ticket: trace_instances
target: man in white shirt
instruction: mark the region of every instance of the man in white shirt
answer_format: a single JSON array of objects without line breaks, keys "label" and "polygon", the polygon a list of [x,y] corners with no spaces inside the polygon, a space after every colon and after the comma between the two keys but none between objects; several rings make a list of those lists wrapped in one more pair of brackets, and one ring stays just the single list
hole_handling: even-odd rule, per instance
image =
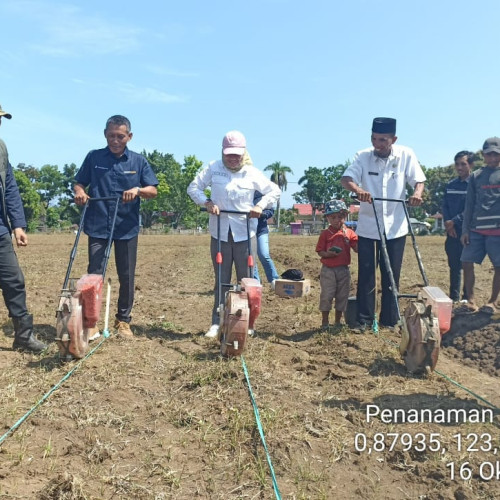
[{"label": "man in white shirt", "polygon": [[360,207],[357,230],[358,238],[358,280],[357,293],[358,321],[362,331],[375,319],[375,280],[376,262],[380,262],[382,289],[381,313],[379,318],[380,326],[393,327],[399,321],[398,308],[392,291],[388,270],[380,253],[380,239],[372,203],[374,203],[381,231],[385,235],[390,264],[396,285],[398,287],[408,227],[402,202],[374,201],[373,198],[406,200],[407,184],[414,188],[413,195],[408,198],[408,206],[421,206],[425,176],[413,150],[407,147],[396,145],[396,119],[380,117],[373,120],[371,139],[373,147],[362,150],[357,153],[352,164],[345,171],[341,181],[344,188],[355,193],[360,201]]},{"label": "man in white shirt", "polygon": [[[250,214],[250,235],[253,258],[255,263],[257,249],[256,236],[257,223],[263,209],[270,208],[278,201],[281,191],[277,184],[273,183],[253,165],[246,148],[246,139],[240,131],[231,131],[224,136],[222,147],[222,159],[212,162],[198,173],[187,189],[188,194],[197,205],[205,206],[210,215],[209,226],[211,237],[211,253],[215,275],[215,296],[212,314],[212,325],[205,336],[212,337],[217,335],[220,318],[217,310],[219,305],[218,286],[218,266],[221,265],[221,284],[231,284],[232,267],[234,262],[238,282],[243,278],[248,276],[248,240],[246,214],[221,213],[221,211],[236,211]],[[217,247],[217,220],[220,216],[220,232],[222,264],[216,263]],[[254,207],[253,199],[257,191],[264,195]],[[204,193],[207,187],[211,189],[210,199]],[[223,298],[228,287],[223,287],[222,294]]]}]

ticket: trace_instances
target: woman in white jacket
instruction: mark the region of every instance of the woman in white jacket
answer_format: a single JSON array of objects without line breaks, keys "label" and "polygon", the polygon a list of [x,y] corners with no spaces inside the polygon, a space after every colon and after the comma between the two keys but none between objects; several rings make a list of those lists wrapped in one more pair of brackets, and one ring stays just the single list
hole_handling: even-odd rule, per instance
[{"label": "woman in white jacket", "polygon": [[[234,262],[238,282],[248,275],[248,238],[245,214],[220,213],[227,210],[249,213],[250,219],[250,233],[252,253],[256,262],[256,233],[257,221],[263,210],[274,205],[278,200],[281,192],[278,186],[272,182],[253,165],[246,148],[246,139],[240,131],[230,131],[224,137],[222,144],[222,158],[210,163],[200,171],[188,187],[187,192],[196,204],[205,207],[210,215],[209,228],[212,237],[210,248],[215,277],[214,292],[215,296],[212,314],[212,325],[206,334],[209,338],[217,336],[220,318],[218,312],[219,303],[218,290],[218,266],[216,262],[217,246],[217,217],[220,217],[220,234],[222,259],[221,270],[221,283],[226,284],[231,283],[232,267]],[[262,199],[254,206],[253,201],[256,190],[263,194]],[[208,188],[212,189],[209,199],[204,192]],[[229,287],[223,287],[223,296]]]}]

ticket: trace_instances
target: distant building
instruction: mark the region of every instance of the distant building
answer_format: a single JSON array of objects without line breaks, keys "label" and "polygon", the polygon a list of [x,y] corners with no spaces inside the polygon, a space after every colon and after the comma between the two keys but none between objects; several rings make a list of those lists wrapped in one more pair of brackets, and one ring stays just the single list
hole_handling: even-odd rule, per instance
[{"label": "distant building", "polygon": [[430,218],[434,219],[434,225],[432,229],[432,232],[437,232],[444,231],[444,225],[443,216],[441,213],[437,212],[436,214],[430,216]]},{"label": "distant building", "polygon": [[425,232],[430,230],[431,226],[432,225],[427,222],[423,221],[420,221],[414,218],[409,218],[410,223],[414,234],[420,234],[421,232]]},{"label": "distant building", "polygon": [[[312,220],[313,216],[313,209],[311,204],[294,204],[293,209],[297,210],[298,214],[298,219],[301,220]],[[322,217],[323,215],[323,211],[318,209],[316,211],[316,217]]]},{"label": "distant building", "polygon": [[[313,220],[313,208],[311,204],[294,204],[292,209],[297,210],[296,223],[302,223],[302,229],[299,234],[316,234],[326,227],[326,223],[324,217],[324,211],[322,209],[316,209],[316,220]],[[349,211],[348,220],[351,220],[353,214],[357,214],[359,211],[359,205],[353,205],[355,204],[349,206]],[[357,225],[356,220],[346,224],[350,227],[355,230]],[[294,234],[298,234],[296,231]]]}]

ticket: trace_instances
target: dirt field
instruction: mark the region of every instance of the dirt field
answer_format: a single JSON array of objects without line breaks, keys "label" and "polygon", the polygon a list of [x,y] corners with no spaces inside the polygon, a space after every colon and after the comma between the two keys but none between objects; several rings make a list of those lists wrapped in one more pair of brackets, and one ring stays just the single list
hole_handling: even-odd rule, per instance
[{"label": "dirt field", "polygon": [[[217,343],[202,336],[210,324],[213,280],[207,235],[189,236],[141,236],[140,241],[133,326],[138,340],[126,341],[112,336],[101,345],[52,395],[0,444],[0,498],[50,499],[192,499],[275,498],[271,477],[256,423],[240,359],[221,360]],[[491,407],[437,373],[428,379],[408,376],[393,343],[398,341],[398,334],[382,328],[379,335],[356,335],[345,328],[335,333],[320,333],[319,292],[319,260],[314,252],[316,237],[271,235],[271,250],[279,271],[299,267],[312,282],[311,296],[297,299],[278,298],[265,286],[262,311],[256,325],[258,336],[250,340],[244,356],[281,495],[287,499],[500,499],[500,437],[498,412],[490,423],[486,411],[478,423],[461,423],[450,417],[443,423],[385,423],[380,416],[368,418],[367,411],[386,410],[484,410]],[[55,309],[75,235],[31,235],[29,247],[18,252],[26,276],[29,302],[39,336],[51,343],[49,352],[38,356],[12,352],[12,327],[2,306],[0,322],[4,335],[0,336],[0,435],[7,431],[77,363],[59,364],[55,335]],[[457,316],[444,342],[437,369],[499,408],[500,319],[480,313],[469,316]],[[442,236],[417,238],[431,285],[448,290],[448,273]],[[409,239],[400,291],[414,293],[422,282]],[[487,302],[493,273],[489,261],[476,272],[479,304]],[[73,275],[84,274],[86,243],[83,239]],[[114,263],[108,271],[116,287]],[[353,263],[353,291],[357,269]]]}]

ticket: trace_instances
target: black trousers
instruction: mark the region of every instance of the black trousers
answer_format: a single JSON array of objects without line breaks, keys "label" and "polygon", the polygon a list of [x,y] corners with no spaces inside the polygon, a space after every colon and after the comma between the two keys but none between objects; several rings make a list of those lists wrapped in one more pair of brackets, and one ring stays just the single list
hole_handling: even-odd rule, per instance
[{"label": "black trousers", "polygon": [[[131,322],[131,312],[134,301],[135,273],[137,257],[137,252],[138,236],[127,240],[113,240],[114,246],[115,262],[120,285],[119,289],[118,308],[116,318],[120,321]],[[104,267],[105,251],[108,241],[109,240],[89,237],[89,263],[87,271],[90,274],[102,274]]]},{"label": "black trousers", "polygon": [[9,316],[19,318],[25,316],[28,312],[26,304],[26,293],[24,276],[20,267],[18,261],[13,245],[11,236],[8,233],[0,237],[0,286],[6,306],[9,312]]},{"label": "black trousers", "polygon": [[[447,235],[445,243],[445,250],[447,254],[448,260],[450,283],[449,297],[455,302],[460,300],[462,265],[460,259],[463,247],[459,238],[454,238]],[[467,295],[464,287],[462,295],[462,299],[467,299]]]},{"label": "black trousers", "polygon": [[[382,291],[381,308],[379,319],[380,324],[384,326],[395,326],[399,319],[398,306],[392,290],[391,283],[386,265],[382,255],[380,241],[367,238],[359,237],[358,244],[358,280],[357,293],[358,321],[363,324],[371,324],[375,317],[375,275],[376,267],[380,265]],[[396,285],[399,289],[399,281],[406,240],[406,236],[394,239],[386,240],[386,244],[390,263]]]}]

